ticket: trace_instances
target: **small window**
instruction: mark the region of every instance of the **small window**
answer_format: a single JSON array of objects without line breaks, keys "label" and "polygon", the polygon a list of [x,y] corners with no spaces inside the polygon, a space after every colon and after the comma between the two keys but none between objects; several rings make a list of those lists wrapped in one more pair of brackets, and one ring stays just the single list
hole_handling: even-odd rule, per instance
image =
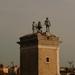
[{"label": "small window", "polygon": [[49,57],[47,57],[46,60],[46,62],[49,62]]},{"label": "small window", "polygon": [[49,39],[49,37],[46,38]]}]

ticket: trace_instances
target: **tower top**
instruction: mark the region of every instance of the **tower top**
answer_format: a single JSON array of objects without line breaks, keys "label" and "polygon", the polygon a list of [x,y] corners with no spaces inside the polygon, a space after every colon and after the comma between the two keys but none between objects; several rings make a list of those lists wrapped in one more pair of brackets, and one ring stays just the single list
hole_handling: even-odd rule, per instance
[{"label": "tower top", "polygon": [[58,37],[54,35],[49,32],[42,32],[44,33],[40,33],[28,34],[19,38],[20,40],[20,42],[16,42],[21,45],[22,44],[25,42],[30,41],[36,40],[36,41],[40,40],[49,41],[58,41],[58,45],[59,43],[60,45],[61,41],[59,41],[59,37]]},{"label": "tower top", "polygon": [[20,37],[20,39],[32,36],[39,36],[50,37],[57,37],[49,32],[43,32],[41,33],[40,33],[28,34],[24,36]]}]

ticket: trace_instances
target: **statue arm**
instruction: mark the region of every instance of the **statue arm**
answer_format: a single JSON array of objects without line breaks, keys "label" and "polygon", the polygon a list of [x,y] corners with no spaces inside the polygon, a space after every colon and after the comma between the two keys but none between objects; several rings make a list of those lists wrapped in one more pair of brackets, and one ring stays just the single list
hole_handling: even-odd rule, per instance
[{"label": "statue arm", "polygon": [[51,25],[50,20],[49,22],[50,27]]},{"label": "statue arm", "polygon": [[46,26],[46,19],[44,23]]}]

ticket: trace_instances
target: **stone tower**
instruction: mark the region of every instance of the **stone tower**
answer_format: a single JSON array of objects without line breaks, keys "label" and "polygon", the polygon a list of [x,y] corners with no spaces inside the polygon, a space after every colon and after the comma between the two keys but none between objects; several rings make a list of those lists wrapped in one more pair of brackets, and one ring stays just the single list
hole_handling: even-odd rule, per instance
[{"label": "stone tower", "polygon": [[21,75],[57,75],[61,74],[59,72],[59,66],[60,68],[59,63],[59,45],[61,42],[60,40],[59,42],[59,37],[58,37],[54,35],[49,32],[45,32],[41,33],[39,32],[37,33],[29,34],[22,37],[20,37],[20,41],[16,43],[20,44],[20,63]]}]

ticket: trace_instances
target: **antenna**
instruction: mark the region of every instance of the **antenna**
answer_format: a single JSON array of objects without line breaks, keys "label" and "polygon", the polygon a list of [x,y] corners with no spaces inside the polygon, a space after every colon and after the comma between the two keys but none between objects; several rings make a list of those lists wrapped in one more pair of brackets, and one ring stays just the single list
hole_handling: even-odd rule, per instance
[{"label": "antenna", "polygon": [[68,61],[68,62],[70,65],[70,69],[71,69],[73,61]]}]

